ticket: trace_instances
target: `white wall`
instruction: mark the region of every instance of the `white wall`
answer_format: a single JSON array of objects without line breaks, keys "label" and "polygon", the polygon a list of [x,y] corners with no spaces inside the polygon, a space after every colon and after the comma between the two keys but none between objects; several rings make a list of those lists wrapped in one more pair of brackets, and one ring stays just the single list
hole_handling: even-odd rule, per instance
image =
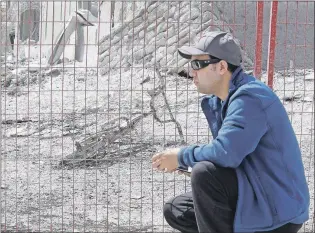
[{"label": "white wall", "polygon": [[[49,1],[47,4],[42,10],[41,17],[41,30],[42,56],[44,58],[49,56],[53,46],[54,45],[59,34],[63,29],[74,11],[78,10],[78,3],[73,1],[53,2]],[[98,40],[108,33],[109,33],[110,25],[109,23],[110,19],[110,2],[104,2],[100,9],[101,13],[98,18],[94,21],[91,22],[95,24],[95,26],[84,27],[85,43],[85,52],[84,59],[83,63],[90,62],[97,59]],[[73,61],[74,57],[75,33],[74,32],[67,45],[63,56]]]}]

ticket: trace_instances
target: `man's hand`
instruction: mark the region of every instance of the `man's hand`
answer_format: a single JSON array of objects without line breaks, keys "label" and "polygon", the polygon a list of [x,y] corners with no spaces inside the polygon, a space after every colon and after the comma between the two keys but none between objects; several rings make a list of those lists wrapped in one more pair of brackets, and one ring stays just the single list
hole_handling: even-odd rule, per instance
[{"label": "man's hand", "polygon": [[161,171],[169,172],[173,172],[177,169],[178,165],[178,161],[177,154],[179,153],[180,149],[181,148],[173,148],[175,149],[171,149],[155,154],[152,158],[152,164],[153,168],[156,168]]}]

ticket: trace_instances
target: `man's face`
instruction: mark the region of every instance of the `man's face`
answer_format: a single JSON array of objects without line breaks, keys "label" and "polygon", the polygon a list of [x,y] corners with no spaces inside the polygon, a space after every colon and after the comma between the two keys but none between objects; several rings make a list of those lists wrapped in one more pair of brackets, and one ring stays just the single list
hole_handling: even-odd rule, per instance
[{"label": "man's face", "polygon": [[[220,86],[222,81],[219,68],[220,63],[216,63],[218,64],[210,64],[204,68],[197,70],[193,70],[191,67],[191,75],[193,78],[195,86],[196,85],[198,92],[202,93],[203,94],[215,94],[217,89],[221,87]],[[191,60],[209,60],[209,56],[207,55],[201,55],[197,56],[192,56]]]}]

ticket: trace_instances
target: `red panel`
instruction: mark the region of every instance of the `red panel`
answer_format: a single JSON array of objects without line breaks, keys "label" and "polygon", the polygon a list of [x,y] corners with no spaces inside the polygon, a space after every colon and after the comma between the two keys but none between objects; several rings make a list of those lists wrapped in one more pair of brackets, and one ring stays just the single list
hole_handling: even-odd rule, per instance
[{"label": "red panel", "polygon": [[278,1],[273,1],[271,6],[270,17],[269,36],[268,55],[267,71],[268,85],[271,88],[273,88],[273,81],[274,67],[275,55],[276,39],[276,35],[277,17],[278,5]]},{"label": "red panel", "polygon": [[261,78],[262,62],[262,47],[263,27],[263,13],[264,3],[263,1],[259,1],[257,2],[256,11],[256,47],[255,56],[254,75],[259,79]]}]

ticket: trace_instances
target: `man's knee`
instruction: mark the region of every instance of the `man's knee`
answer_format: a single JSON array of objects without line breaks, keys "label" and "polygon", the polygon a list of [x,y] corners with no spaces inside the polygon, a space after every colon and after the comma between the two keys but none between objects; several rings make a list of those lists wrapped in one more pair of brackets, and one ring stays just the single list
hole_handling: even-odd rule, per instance
[{"label": "man's knee", "polygon": [[171,200],[170,200],[166,202],[163,207],[163,213],[166,220],[168,223],[168,221],[173,214],[172,212],[172,208],[170,202],[171,204]]},{"label": "man's knee", "polygon": [[198,228],[197,226],[195,214],[193,206],[192,195],[191,193],[186,193],[179,196],[173,198],[166,202],[163,208],[163,212],[165,219],[170,226],[182,232],[198,232]]},{"label": "man's knee", "polygon": [[166,202],[163,207],[163,213],[166,221],[172,226],[174,221],[179,217],[176,213],[177,205],[178,205],[176,200],[177,198],[178,197],[174,197]]},{"label": "man's knee", "polygon": [[212,163],[208,161],[203,161],[196,163],[192,169],[191,176],[191,181],[192,185],[196,185],[201,184],[204,182],[209,181],[210,178],[211,180],[211,177],[215,176],[218,171],[217,167]]},{"label": "man's knee", "polygon": [[175,197],[166,202],[163,208],[163,212],[165,217],[168,222],[170,221],[174,221],[178,223],[178,222],[183,221],[187,223],[187,221],[195,221],[195,216],[193,207],[193,203],[192,196],[191,192],[189,192]]},{"label": "man's knee", "polygon": [[192,169],[191,180],[192,192],[196,198],[198,197],[204,200],[207,195],[211,195],[211,199],[221,202],[229,202],[233,208],[237,201],[238,195],[238,185],[236,173],[235,169],[227,168],[218,166],[208,161],[203,161],[196,163]]}]

